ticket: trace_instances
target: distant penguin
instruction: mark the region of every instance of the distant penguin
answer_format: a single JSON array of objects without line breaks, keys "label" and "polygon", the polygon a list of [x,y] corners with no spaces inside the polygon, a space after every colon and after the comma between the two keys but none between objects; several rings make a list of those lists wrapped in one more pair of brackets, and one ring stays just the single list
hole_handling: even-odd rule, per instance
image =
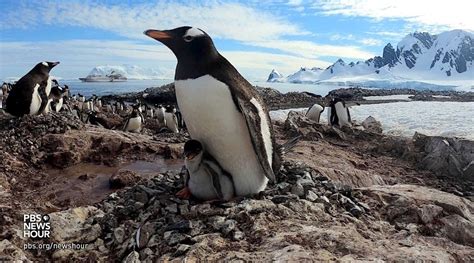
[{"label": "distant penguin", "polygon": [[261,97],[257,91],[216,49],[210,36],[200,29],[193,27],[181,27],[171,30],[147,30],[145,34],[167,46],[177,57],[177,65],[175,73],[175,89],[177,101],[191,138],[201,141],[204,147],[233,178],[236,190],[236,195],[247,195],[259,193],[265,189],[269,179],[275,181],[275,173],[279,172],[281,164],[268,111]]},{"label": "distant penguin", "polygon": [[176,108],[173,106],[168,105],[165,110],[165,116],[164,114],[165,123],[166,127],[174,133],[179,133],[179,126],[178,119],[176,115]]},{"label": "distant penguin", "polygon": [[138,133],[141,131],[144,120],[143,116],[139,110],[139,106],[138,105],[134,105],[132,112],[128,118],[124,126],[123,130],[126,131]]},{"label": "distant penguin", "polygon": [[59,62],[42,62],[39,63],[16,83],[14,84],[6,102],[6,111],[15,116],[21,116],[26,114],[35,115],[42,113],[46,106],[48,99],[47,100],[51,87],[51,79],[49,73],[53,67],[59,64]]},{"label": "distant penguin", "polygon": [[158,120],[160,126],[164,126],[166,125],[164,115],[165,117],[165,108],[160,104],[161,105],[157,105],[155,111],[155,115]]},{"label": "distant penguin", "polygon": [[195,197],[201,200],[229,200],[234,197],[235,191],[231,175],[225,171],[211,155],[205,151],[201,143],[195,140],[188,140],[184,146],[184,151],[185,163],[188,173],[186,180],[186,187],[176,194],[182,198],[189,198],[191,193]]},{"label": "distant penguin", "polygon": [[318,104],[314,104],[313,106],[309,108],[305,115],[308,118],[318,123],[320,122],[321,113],[324,111],[324,107]]},{"label": "distant penguin", "polygon": [[85,102],[86,99],[85,96],[84,96],[79,93],[78,94],[78,101],[83,102]]},{"label": "distant penguin", "polygon": [[329,123],[330,125],[342,127],[345,126],[351,127],[352,126],[350,113],[349,110],[349,104],[348,104],[343,100],[339,98],[335,98],[333,99],[332,99],[329,105],[330,106],[330,110]]}]

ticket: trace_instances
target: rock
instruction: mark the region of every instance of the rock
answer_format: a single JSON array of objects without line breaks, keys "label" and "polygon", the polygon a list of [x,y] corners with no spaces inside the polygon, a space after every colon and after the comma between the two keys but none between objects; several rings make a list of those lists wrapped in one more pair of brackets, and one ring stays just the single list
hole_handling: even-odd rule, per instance
[{"label": "rock", "polygon": [[382,133],[383,131],[381,123],[371,116],[368,116],[362,123],[362,125],[367,131],[377,133]]},{"label": "rock", "polygon": [[349,211],[352,215],[356,217],[360,217],[364,212],[359,206],[355,205],[355,206],[349,209]]},{"label": "rock", "polygon": [[0,259],[1,261],[10,262],[25,262],[29,261],[27,256],[23,250],[22,248],[19,248],[13,244],[8,240],[4,240],[0,241]]},{"label": "rock", "polygon": [[121,227],[115,228],[113,232],[115,240],[120,244],[124,242],[124,238],[125,232],[123,228]]},{"label": "rock", "polygon": [[165,228],[165,231],[175,230],[182,233],[189,232],[193,227],[193,225],[191,221],[187,220],[182,220]]},{"label": "rock", "polygon": [[429,204],[425,205],[422,205],[418,210],[418,214],[420,219],[424,224],[428,224],[430,223],[442,213],[443,210],[444,209],[436,205]]},{"label": "rock", "polygon": [[236,228],[236,226],[237,222],[235,220],[229,219],[231,220],[226,220],[223,224],[220,230],[225,235],[230,235],[228,234]]},{"label": "rock", "polygon": [[309,190],[306,195],[306,200],[313,202],[314,202],[319,198],[317,194],[310,190]]},{"label": "rock", "polygon": [[187,253],[191,247],[190,245],[182,244],[181,244],[173,254],[172,256],[174,257],[178,257],[183,255]]},{"label": "rock", "polygon": [[463,168],[463,175],[471,178],[474,178],[474,160],[472,161],[467,165]]},{"label": "rock", "polygon": [[129,253],[122,262],[125,263],[140,263],[141,261],[139,259],[140,256],[138,252],[134,251],[132,251],[131,253],[130,251],[130,255]]},{"label": "rock", "polygon": [[91,243],[99,237],[101,233],[101,228],[99,224],[91,224],[89,218],[96,217],[103,215],[103,211],[91,206],[79,207],[49,214],[51,225],[51,237],[55,242],[62,243],[72,242],[81,243]]},{"label": "rock", "polygon": [[190,236],[180,233],[176,231],[166,231],[168,232],[164,232],[164,236],[163,237],[168,246],[173,246],[184,241],[191,238],[190,237]]},{"label": "rock", "polygon": [[289,201],[296,200],[299,198],[295,195],[277,195],[272,198],[272,202],[274,202],[276,204],[285,203]]},{"label": "rock", "polygon": [[141,179],[139,175],[132,171],[128,170],[119,170],[119,171],[112,175],[110,179],[109,178],[110,187],[113,188],[121,188],[127,186],[132,186],[139,182]]},{"label": "rock", "polygon": [[291,193],[299,197],[303,197],[304,195],[304,187],[300,184],[302,183],[297,183],[291,187]]}]

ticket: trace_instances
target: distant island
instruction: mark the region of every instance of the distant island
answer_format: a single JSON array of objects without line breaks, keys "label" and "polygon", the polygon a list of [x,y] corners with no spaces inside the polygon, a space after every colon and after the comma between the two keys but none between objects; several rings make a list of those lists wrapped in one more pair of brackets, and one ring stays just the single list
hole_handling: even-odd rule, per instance
[{"label": "distant island", "polygon": [[93,68],[86,77],[78,78],[84,82],[121,82],[129,80],[142,80],[159,79],[170,78],[162,70],[147,68],[140,67],[140,66],[124,64],[125,65],[100,65]]}]

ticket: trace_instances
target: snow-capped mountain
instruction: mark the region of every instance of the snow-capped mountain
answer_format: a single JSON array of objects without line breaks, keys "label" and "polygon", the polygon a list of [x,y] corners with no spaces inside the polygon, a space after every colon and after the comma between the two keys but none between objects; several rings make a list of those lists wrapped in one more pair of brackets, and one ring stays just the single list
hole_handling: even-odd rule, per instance
[{"label": "snow-capped mountain", "polygon": [[376,56],[365,61],[345,63],[341,58],[324,70],[303,68],[287,77],[283,77],[273,74],[269,75],[268,82],[315,83],[335,82],[342,84],[360,84],[367,80],[374,81],[384,81],[391,80],[401,82],[425,81],[429,82],[433,80],[445,83],[462,80],[474,80],[474,34],[463,30],[453,30],[434,35],[427,33],[412,33],[403,38],[395,48],[389,43],[384,47],[382,56]]},{"label": "snow-capped mountain", "polygon": [[158,69],[144,68],[134,65],[129,65],[126,64],[122,65],[103,65],[94,67],[90,72],[89,75],[96,76],[103,76],[111,74],[113,72],[116,74],[120,74],[130,79],[158,79],[169,78],[169,73],[163,71]]},{"label": "snow-capped mountain", "polygon": [[269,82],[271,82],[273,80],[279,79],[283,77],[283,75],[279,73],[279,72],[274,69],[273,69],[270,74],[267,80]]}]

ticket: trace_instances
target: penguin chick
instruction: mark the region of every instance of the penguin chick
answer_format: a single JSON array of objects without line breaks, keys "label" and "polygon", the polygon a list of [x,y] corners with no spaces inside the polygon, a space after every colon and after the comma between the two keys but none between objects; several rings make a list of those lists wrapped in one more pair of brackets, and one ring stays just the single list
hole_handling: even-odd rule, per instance
[{"label": "penguin chick", "polygon": [[204,150],[203,146],[198,140],[190,140],[185,143],[184,148],[185,165],[188,171],[188,174],[185,188],[178,192],[176,196],[183,198],[188,198],[192,195],[197,198],[203,200],[229,200],[234,197],[235,190],[232,176],[224,170],[212,156]]}]

